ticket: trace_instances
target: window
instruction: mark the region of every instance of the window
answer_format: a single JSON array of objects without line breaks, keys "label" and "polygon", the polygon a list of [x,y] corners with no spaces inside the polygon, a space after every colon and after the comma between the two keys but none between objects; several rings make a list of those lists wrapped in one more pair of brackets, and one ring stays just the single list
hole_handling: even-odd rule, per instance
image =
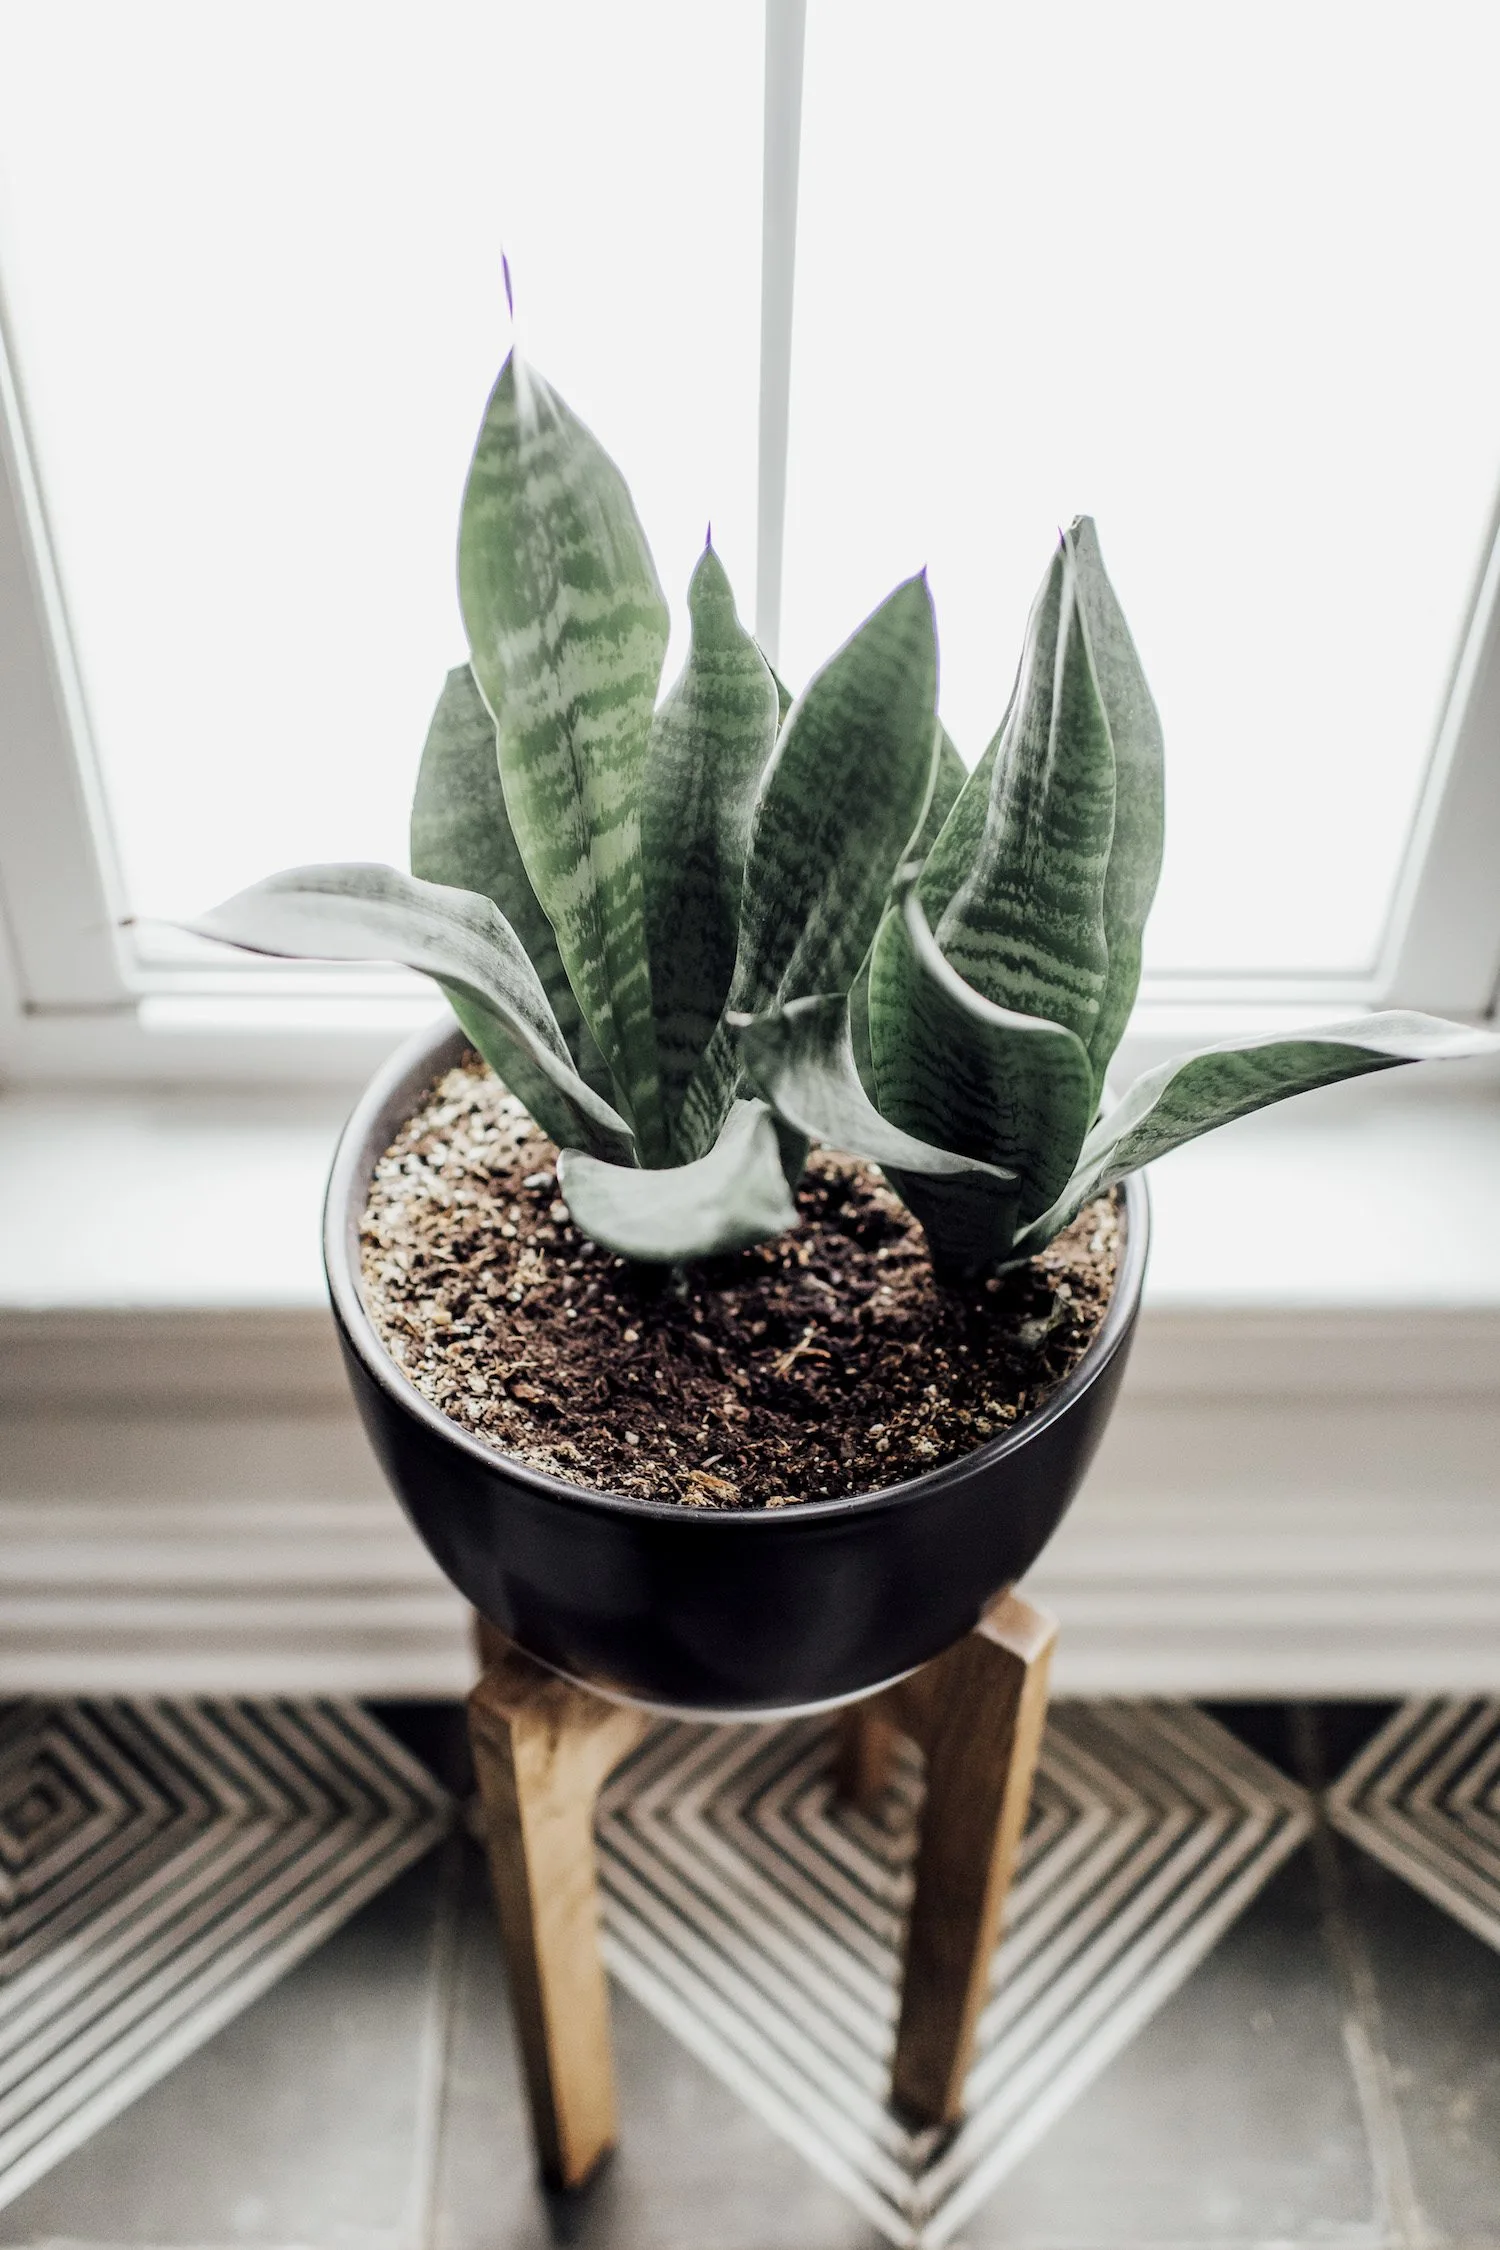
[{"label": "window", "polygon": [[1092,512],[1161,705],[1170,757],[1168,859],[1148,941],[1158,970],[1357,972],[1373,967],[1500,476],[1500,296],[1478,281],[1492,261],[1490,91],[1500,67],[1500,17],[1490,8],[1410,10],[1335,0],[1264,0],[1254,10],[1144,4],[927,11],[918,38],[901,0],[814,0],[808,21],[792,396],[785,652],[798,674],[901,575],[929,563],[943,640],[945,717],[963,751],[975,758],[999,723],[1025,614],[1057,522]]},{"label": "window", "polygon": [[498,257],[510,251],[522,339],[624,465],[677,612],[705,521],[790,679],[802,679],[900,576],[929,564],[943,641],[945,718],[971,761],[997,722],[1053,526],[1082,507],[1095,514],[1168,726],[1170,838],[1147,990],[1202,1006],[1385,996],[1480,1012],[1500,965],[1500,670],[1490,512],[1500,472],[1500,303],[1489,286],[1488,112],[1500,23],[1484,5],[1205,8],[1177,0],[1025,12],[848,0],[707,9],[678,0],[540,10],[456,0],[426,11],[57,0],[10,9],[0,30],[0,258],[17,395],[7,402],[15,508],[0,517],[5,898],[24,996],[41,1008],[133,1010],[138,993],[389,995],[400,980],[197,965],[161,923],[297,858],[401,857],[414,757],[443,671],[462,649],[450,564],[458,493],[482,397],[509,339]]},{"label": "window", "polygon": [[129,909],[146,918],[184,916],[289,861],[403,857],[413,765],[444,673],[464,651],[452,571],[458,501],[483,400],[510,340],[500,255],[509,251],[522,333],[567,396],[627,460],[667,586],[683,587],[711,509],[725,557],[753,589],[761,30],[755,12],[654,3],[646,41],[633,8],[260,6],[204,9],[188,0],[147,0],[127,8],[67,1],[11,13],[0,80],[0,259],[33,446]]}]

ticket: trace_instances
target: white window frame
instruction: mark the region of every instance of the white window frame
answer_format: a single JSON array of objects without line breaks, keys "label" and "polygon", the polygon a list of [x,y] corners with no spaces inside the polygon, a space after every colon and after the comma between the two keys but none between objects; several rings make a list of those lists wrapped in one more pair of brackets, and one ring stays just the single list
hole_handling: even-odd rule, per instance
[{"label": "white window frame", "polygon": [[[392,1042],[439,1006],[427,987],[402,973],[280,965],[143,966],[132,957],[105,801],[1,299],[0,303],[0,1073],[12,1078],[305,1079],[358,1082]],[[1377,961],[1363,975],[1156,975],[1146,979],[1131,1036],[1138,1059],[1246,1030],[1307,1023],[1315,1013],[1398,1004],[1479,1020],[1494,1012],[1500,969],[1500,512],[1496,512]],[[788,448],[805,0],[767,0],[758,491],[757,633],[774,659],[779,636]]]}]

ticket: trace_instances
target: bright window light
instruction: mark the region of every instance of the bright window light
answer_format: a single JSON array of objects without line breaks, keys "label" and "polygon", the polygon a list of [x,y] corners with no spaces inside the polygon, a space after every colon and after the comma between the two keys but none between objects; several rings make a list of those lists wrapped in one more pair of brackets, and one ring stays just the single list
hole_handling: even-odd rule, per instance
[{"label": "bright window light", "polygon": [[1169,847],[1149,958],[1159,970],[1358,969],[1373,959],[1490,518],[1500,464],[1500,289],[1495,288],[1494,89],[1500,78],[1500,12],[1491,5],[1262,0],[1253,9],[1182,0],[1089,0],[1031,9],[887,0],[813,0],[808,12],[782,653],[799,681],[901,576],[929,565],[942,638],[944,717],[971,763],[994,731],[1010,688],[1025,616],[1058,523],[1092,512],[1163,712],[1168,747]]},{"label": "bright window light", "polygon": [[759,7],[706,8],[687,0],[570,0],[568,7],[451,0],[428,6],[48,0],[0,15],[0,266],[35,448],[131,905],[143,917],[187,914],[286,863],[362,856],[405,863],[405,827],[417,755],[445,670],[464,653],[452,566],[459,495],[485,395],[510,341],[500,257],[509,251],[523,346],[617,457],[630,480],[677,616],[708,518],[747,615],[753,600],[763,18]]}]

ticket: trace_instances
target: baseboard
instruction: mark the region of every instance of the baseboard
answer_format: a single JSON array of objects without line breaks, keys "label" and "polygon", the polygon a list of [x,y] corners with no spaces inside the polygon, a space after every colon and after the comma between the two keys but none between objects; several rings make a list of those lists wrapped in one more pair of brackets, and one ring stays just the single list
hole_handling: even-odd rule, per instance
[{"label": "baseboard", "polygon": [[[1500,1692],[1500,1315],[1487,1311],[1287,1314],[1206,1309],[1147,1312],[1124,1398],[1083,1494],[1028,1585],[1062,1620],[1057,1682],[1064,1694],[1387,1695]],[[458,1695],[472,1677],[465,1614],[384,1490],[352,1414],[325,1313],[11,1315],[0,1321],[0,1692]]]}]

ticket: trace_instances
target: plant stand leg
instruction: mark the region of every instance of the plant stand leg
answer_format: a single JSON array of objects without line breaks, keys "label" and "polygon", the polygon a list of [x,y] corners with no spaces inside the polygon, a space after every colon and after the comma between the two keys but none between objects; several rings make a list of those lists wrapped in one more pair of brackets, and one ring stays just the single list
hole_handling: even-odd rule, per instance
[{"label": "plant stand leg", "polygon": [[570,2189],[582,2186],[614,2144],[616,2129],[607,1986],[600,1952],[593,1824],[597,1794],[611,1771],[642,1736],[649,1721],[644,1713],[612,1704],[556,1677],[482,1625],[478,1636],[484,1671],[469,1700],[469,1722],[487,1849],[540,2167],[549,2185]]},{"label": "plant stand leg", "polygon": [[852,1706],[840,1713],[835,1788],[839,1797],[862,1811],[869,1811],[889,1784],[898,1727],[879,1710],[877,1700]]},{"label": "plant stand leg", "polygon": [[1046,1715],[1048,1678],[1057,1629],[1052,1619],[1009,1594],[995,1603],[976,1629],[940,1657],[846,1717],[839,1781],[844,1794],[861,1803],[889,1748],[878,1730],[892,1727],[913,1736],[926,1753],[927,1782],[908,1931],[892,2082],[892,2104],[918,2123],[937,2126],[956,2122],[1027,1811]]}]

